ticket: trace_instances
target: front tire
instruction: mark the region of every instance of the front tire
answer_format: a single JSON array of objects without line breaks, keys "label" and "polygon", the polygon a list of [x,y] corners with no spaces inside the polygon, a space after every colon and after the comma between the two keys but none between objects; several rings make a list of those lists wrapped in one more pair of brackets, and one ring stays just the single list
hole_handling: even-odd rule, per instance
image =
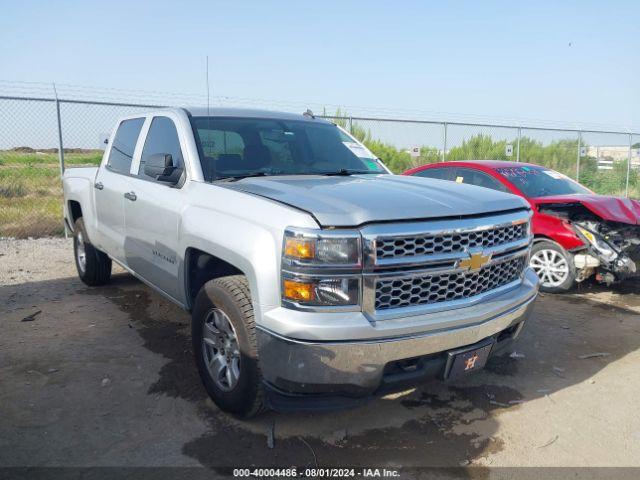
[{"label": "front tire", "polygon": [[92,286],[104,285],[110,281],[112,266],[112,260],[103,252],[94,247],[89,241],[82,216],[75,221],[73,236],[74,252],[75,262],[79,278],[87,285]]},{"label": "front tire", "polygon": [[576,275],[575,266],[573,260],[573,256],[558,244],[547,240],[535,242],[532,248],[531,253],[530,265],[536,273],[540,279],[540,290],[544,292],[553,293],[567,292],[574,286]]},{"label": "front tire", "polygon": [[263,410],[263,397],[262,378],[258,361],[255,324],[250,292],[246,278],[240,274],[211,280],[204,285],[196,297],[192,315],[192,337],[194,354],[200,376],[206,390],[213,401],[221,410],[246,418],[253,417]]}]

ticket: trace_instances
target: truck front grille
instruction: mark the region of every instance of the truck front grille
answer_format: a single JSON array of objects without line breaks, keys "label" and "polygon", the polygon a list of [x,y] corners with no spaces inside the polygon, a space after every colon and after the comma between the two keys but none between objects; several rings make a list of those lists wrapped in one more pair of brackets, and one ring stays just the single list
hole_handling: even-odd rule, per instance
[{"label": "truck front grille", "polygon": [[471,248],[482,247],[487,248],[526,238],[527,234],[526,224],[510,225],[476,231],[456,232],[436,235],[430,234],[401,237],[379,237],[376,241],[376,255],[378,259],[384,259],[461,252]]},{"label": "truck front grille", "polygon": [[367,316],[376,321],[434,312],[474,305],[493,292],[502,292],[521,281],[526,266],[532,240],[530,229],[530,211],[522,209],[481,216],[372,225],[362,228],[364,259],[362,306]]},{"label": "truck front grille", "polygon": [[465,299],[497,288],[512,282],[518,279],[526,265],[524,255],[501,262],[488,265],[477,271],[469,272],[438,273],[387,279],[380,277],[375,282],[375,307],[377,311],[403,307],[433,304],[441,302]]}]

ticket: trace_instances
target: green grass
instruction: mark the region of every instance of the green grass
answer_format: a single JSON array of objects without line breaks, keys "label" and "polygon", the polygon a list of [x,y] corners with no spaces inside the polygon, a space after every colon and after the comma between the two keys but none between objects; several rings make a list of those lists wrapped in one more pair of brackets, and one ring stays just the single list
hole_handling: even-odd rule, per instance
[{"label": "green grass", "polygon": [[[57,153],[24,153],[4,150],[6,151],[0,151],[0,166],[19,166],[50,165],[59,166],[59,157]],[[102,158],[103,152],[100,150],[92,150],[85,153],[64,153],[65,166],[98,165]]]},{"label": "green grass", "polygon": [[[57,153],[23,153],[12,151],[0,151],[0,237],[15,237],[20,238],[62,235],[64,233],[62,208],[63,200],[58,157]],[[82,153],[65,153],[65,163],[67,167],[80,166],[95,166],[100,163],[102,156],[101,150]]]}]

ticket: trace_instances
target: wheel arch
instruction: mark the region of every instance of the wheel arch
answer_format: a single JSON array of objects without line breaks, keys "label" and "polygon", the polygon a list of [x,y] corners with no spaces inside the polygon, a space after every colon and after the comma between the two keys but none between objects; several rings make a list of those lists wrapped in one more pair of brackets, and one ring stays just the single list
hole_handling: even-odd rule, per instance
[{"label": "wheel arch", "polygon": [[78,218],[83,217],[82,207],[79,201],[75,200],[69,200],[68,203],[69,221],[71,225],[69,226],[73,227]]},{"label": "wheel arch", "polygon": [[193,247],[188,247],[185,252],[185,276],[185,295],[187,308],[191,310],[194,304],[195,299],[202,286],[209,281],[218,278],[231,275],[243,275],[248,278],[248,275],[242,269],[230,262],[199,248]]},{"label": "wheel arch", "polygon": [[564,249],[560,243],[550,237],[543,234],[534,234],[533,244],[539,243],[544,241],[555,244],[555,245],[559,246]]}]

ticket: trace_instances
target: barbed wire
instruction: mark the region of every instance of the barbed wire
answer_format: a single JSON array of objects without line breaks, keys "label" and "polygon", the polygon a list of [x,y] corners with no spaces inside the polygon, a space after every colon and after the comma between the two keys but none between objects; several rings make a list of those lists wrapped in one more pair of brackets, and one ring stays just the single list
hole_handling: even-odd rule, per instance
[{"label": "barbed wire", "polygon": [[[506,124],[516,127],[561,128],[584,130],[602,130],[639,131],[639,127],[634,128],[630,125],[617,125],[604,123],[548,120],[536,118],[499,116],[493,115],[436,111],[408,108],[393,108],[378,106],[362,106],[334,103],[217,95],[213,95],[211,99],[212,104],[219,106],[254,107],[300,112],[309,108],[318,114],[334,115],[338,111],[350,116],[380,117],[443,122]],[[55,83],[59,98],[70,100],[84,100],[154,104],[170,106],[189,106],[204,105],[206,101],[206,94],[202,94],[153,90],[115,88],[63,83]],[[53,98],[53,83],[34,81],[0,80],[0,95],[15,96]]]}]

